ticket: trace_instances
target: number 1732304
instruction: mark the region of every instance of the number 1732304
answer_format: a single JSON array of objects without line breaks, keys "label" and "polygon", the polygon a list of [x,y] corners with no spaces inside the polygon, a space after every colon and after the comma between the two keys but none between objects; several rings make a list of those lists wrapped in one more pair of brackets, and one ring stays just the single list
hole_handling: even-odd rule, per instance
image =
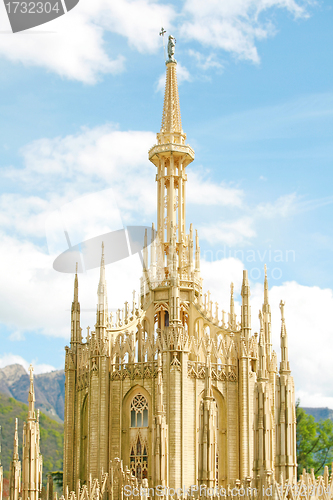
[{"label": "number 1732304", "polygon": [[14,13],[31,14],[39,14],[46,13],[48,14],[52,12],[59,13],[60,8],[58,0],[56,3],[50,2],[34,2],[16,1],[12,1],[5,4],[8,14]]}]

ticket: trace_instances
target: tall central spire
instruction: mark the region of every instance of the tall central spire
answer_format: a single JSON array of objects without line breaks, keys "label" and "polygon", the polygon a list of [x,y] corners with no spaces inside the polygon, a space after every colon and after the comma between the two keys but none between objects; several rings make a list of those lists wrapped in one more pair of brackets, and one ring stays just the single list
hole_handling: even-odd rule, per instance
[{"label": "tall central spire", "polygon": [[157,135],[157,144],[149,150],[149,159],[157,168],[157,198],[158,202],[157,227],[158,238],[162,246],[164,256],[168,256],[172,241],[175,240],[176,252],[180,255],[180,246],[186,239],[185,194],[185,186],[187,178],[185,171],[186,166],[194,160],[194,151],[190,146],[185,144],[186,136],[182,129],[176,71],[177,63],[173,56],[174,52],[174,38],[170,35],[168,49],[169,58],[166,64],[166,82],[161,130]]}]

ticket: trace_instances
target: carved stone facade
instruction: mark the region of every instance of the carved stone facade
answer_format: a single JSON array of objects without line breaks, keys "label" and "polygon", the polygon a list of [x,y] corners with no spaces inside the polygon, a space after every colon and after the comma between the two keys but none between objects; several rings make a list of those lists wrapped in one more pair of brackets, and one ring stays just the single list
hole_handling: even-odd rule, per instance
[{"label": "carved stone facade", "polygon": [[103,247],[101,262],[96,324],[84,343],[80,323],[80,306],[78,296],[78,277],[76,273],[71,316],[71,347],[66,347],[65,426],[64,451],[64,491],[76,491],[79,480],[82,487],[109,470],[110,462],[120,458],[141,484],[147,479],[149,487],[161,485],[177,488],[187,485],[226,486],[239,480],[255,480],[272,475],[279,481],[296,480],[296,422],[293,379],[289,367],[286,329],[282,302],[281,361],[279,370],[271,339],[271,316],[266,275],[263,306],[260,312],[260,336],[251,333],[250,290],[247,271],[243,272],[241,317],[238,323],[236,318],[232,284],[229,313],[220,314],[209,293],[203,294],[200,272],[200,252],[198,236],[191,225],[186,233],[185,207],[187,174],[186,168],[194,159],[194,151],[186,142],[186,135],[182,132],[176,74],[177,62],[168,62],[166,66],[166,87],[161,131],[157,135],[157,144],[149,150],[149,159],[157,168],[157,232],[153,226],[150,250],[146,234],[143,252],[144,267],[139,297],[113,317],[108,311]]}]

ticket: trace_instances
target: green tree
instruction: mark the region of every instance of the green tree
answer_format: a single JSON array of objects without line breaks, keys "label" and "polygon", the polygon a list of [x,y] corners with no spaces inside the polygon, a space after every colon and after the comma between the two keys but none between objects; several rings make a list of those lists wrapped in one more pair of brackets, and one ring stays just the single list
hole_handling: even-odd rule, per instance
[{"label": "green tree", "polygon": [[298,477],[305,468],[309,473],[312,468],[316,476],[323,474],[324,467],[331,464],[333,460],[333,422],[329,419],[316,422],[313,416],[307,414],[300,406],[299,399],[296,404],[297,434],[297,449]]}]

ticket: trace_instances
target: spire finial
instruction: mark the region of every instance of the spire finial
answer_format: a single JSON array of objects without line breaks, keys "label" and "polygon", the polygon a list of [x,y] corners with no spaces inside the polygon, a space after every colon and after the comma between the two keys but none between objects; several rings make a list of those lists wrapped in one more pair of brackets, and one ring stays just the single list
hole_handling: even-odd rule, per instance
[{"label": "spire finial", "polygon": [[34,407],[35,401],[35,394],[34,389],[33,374],[34,370],[32,364],[30,364],[29,368],[30,380],[30,384],[28,400],[29,404],[28,416],[28,420],[34,420],[35,418],[35,405]]},{"label": "spire finial", "polygon": [[177,62],[175,58],[174,59],[175,49],[176,39],[171,35],[169,35],[168,40],[168,44],[167,48],[168,52],[168,59],[166,62],[166,64],[170,63],[174,63],[177,64]]},{"label": "spire finial", "polygon": [[101,258],[100,273],[100,285],[101,283],[105,284],[105,265],[104,248],[104,243],[103,241],[101,246],[102,250]]},{"label": "spire finial", "polygon": [[15,424],[14,441],[13,459],[13,460],[17,460],[19,459],[18,448],[18,418],[16,418],[15,420]]},{"label": "spire finial", "polygon": [[281,317],[282,323],[285,323],[284,308],[285,304],[286,303],[281,300],[279,305],[280,307],[281,313]]},{"label": "spire finial", "polygon": [[288,341],[286,327],[285,322],[284,309],[285,303],[281,299],[280,303],[281,317],[281,334],[280,339],[281,355],[280,372],[290,373],[290,367],[288,355]]},{"label": "spire finial", "polygon": [[76,304],[78,301],[78,275],[77,277],[78,271],[78,264],[76,261],[76,267],[74,283],[74,303]]},{"label": "spire finial", "polygon": [[97,314],[97,322],[96,322],[98,326],[106,326],[108,315],[107,291],[107,287],[105,273],[105,269],[104,246],[104,242],[102,242],[102,253],[101,257],[100,278],[97,293],[98,297]]},{"label": "spire finial", "polygon": [[264,270],[265,274],[264,283],[264,303],[265,305],[269,303],[268,292],[268,284],[267,271],[267,267],[265,263]]},{"label": "spire finial", "polygon": [[[182,129],[181,120],[179,99],[177,79],[176,68],[176,62],[173,57],[174,51],[174,38],[169,36],[168,51],[169,58],[166,63],[167,67],[166,74],[166,79],[163,114],[160,134],[182,134]],[[177,141],[175,136],[172,141],[168,138],[168,142],[179,142],[179,138]],[[166,143],[167,138],[165,138]]]}]

